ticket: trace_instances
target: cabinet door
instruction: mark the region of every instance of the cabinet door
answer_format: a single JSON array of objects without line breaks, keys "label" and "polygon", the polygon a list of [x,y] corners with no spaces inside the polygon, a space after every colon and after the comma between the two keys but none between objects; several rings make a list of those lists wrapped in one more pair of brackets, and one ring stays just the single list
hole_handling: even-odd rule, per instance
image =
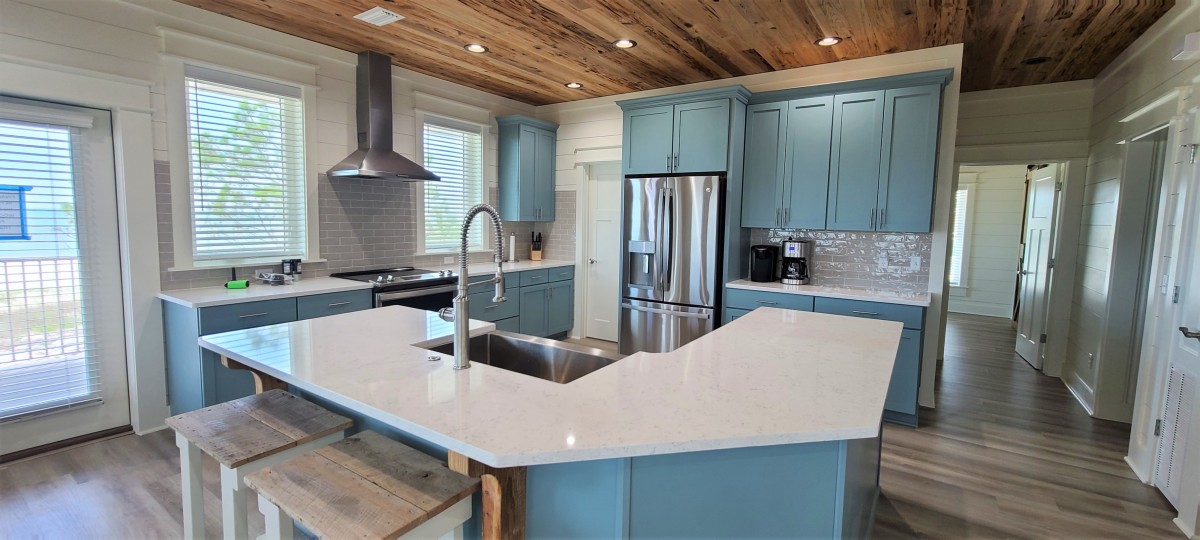
[{"label": "cabinet door", "polygon": [[538,129],[536,140],[536,160],[533,177],[534,181],[532,186],[533,198],[537,221],[553,222],[555,214],[555,159],[556,133]]},{"label": "cabinet door", "polygon": [[573,300],[574,294],[573,281],[552,282],[547,289],[548,296],[546,301],[547,325],[546,335],[556,335],[571,331],[573,324]]},{"label": "cabinet door", "polygon": [[783,193],[785,158],[784,152],[787,128],[787,102],[750,105],[747,109],[747,116],[742,197],[742,227],[774,228],[780,226],[781,208]]},{"label": "cabinet door", "polygon": [[546,305],[548,284],[520,288],[520,333],[535,336],[543,337],[547,335],[547,312]]},{"label": "cabinet door", "polygon": [[920,87],[887,90],[885,94],[884,123],[878,197],[879,217],[876,229],[881,231],[930,232],[936,167],[938,136],[940,120],[941,85],[930,85]]},{"label": "cabinet door", "polygon": [[536,207],[535,180],[536,169],[538,162],[537,150],[538,146],[538,130],[532,127],[521,125],[519,129],[518,150],[518,172],[516,185],[518,204],[518,221],[535,221],[537,217]]},{"label": "cabinet door", "polygon": [[670,172],[670,160],[672,152],[672,127],[674,119],[672,105],[626,111],[624,125],[624,174],[662,174]]},{"label": "cabinet door", "polygon": [[835,95],[834,107],[827,216],[826,228],[830,230],[874,230],[882,137],[884,91],[879,91]]},{"label": "cabinet door", "polygon": [[728,324],[737,319],[751,312],[751,310],[728,307],[724,309],[722,324]]},{"label": "cabinet door", "polygon": [[921,330],[903,329],[889,388],[884,405],[884,409],[915,416],[917,412],[917,403],[919,384],[920,364]]},{"label": "cabinet door", "polygon": [[823,96],[789,101],[787,125],[784,206],[783,226],[789,228],[824,229],[826,225],[826,212],[830,179],[830,160],[833,125],[833,96]]},{"label": "cabinet door", "polygon": [[729,146],[729,117],[730,103],[727,98],[707,101],[677,105],[674,108],[674,159],[672,173],[722,172],[727,170]]}]

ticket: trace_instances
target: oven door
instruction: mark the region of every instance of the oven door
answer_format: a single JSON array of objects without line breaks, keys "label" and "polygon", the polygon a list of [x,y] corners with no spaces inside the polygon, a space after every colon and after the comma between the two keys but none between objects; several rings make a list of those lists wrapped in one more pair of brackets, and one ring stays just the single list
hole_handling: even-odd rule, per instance
[{"label": "oven door", "polygon": [[435,312],[443,308],[450,308],[457,289],[457,285],[444,285],[432,287],[390,292],[375,293],[375,307],[381,307],[397,305]]}]

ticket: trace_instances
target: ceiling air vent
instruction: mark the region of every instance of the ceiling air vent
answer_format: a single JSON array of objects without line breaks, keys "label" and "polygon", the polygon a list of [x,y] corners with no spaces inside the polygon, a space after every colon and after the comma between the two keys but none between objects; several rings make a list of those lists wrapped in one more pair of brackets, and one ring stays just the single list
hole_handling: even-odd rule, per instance
[{"label": "ceiling air vent", "polygon": [[381,7],[374,7],[353,17],[376,26],[382,26],[404,19],[404,17]]}]

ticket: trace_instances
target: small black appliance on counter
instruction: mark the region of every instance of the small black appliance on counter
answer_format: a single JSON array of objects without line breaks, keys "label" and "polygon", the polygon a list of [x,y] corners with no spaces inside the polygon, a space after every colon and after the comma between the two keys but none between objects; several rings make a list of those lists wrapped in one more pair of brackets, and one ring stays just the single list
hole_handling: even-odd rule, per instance
[{"label": "small black appliance on counter", "polygon": [[751,247],[750,258],[750,280],[754,282],[770,282],[775,281],[778,251],[778,246],[772,245],[755,245]]}]

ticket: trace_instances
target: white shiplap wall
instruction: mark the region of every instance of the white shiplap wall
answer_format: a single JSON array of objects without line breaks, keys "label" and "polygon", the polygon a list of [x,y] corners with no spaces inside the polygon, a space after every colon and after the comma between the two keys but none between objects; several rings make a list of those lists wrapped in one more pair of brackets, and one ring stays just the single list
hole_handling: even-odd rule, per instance
[{"label": "white shiplap wall", "polygon": [[[941,333],[944,307],[944,279],[946,245],[950,208],[950,187],[953,176],[953,139],[957,126],[962,45],[948,46],[741,77],[668,88],[538,107],[537,113],[539,117],[559,124],[556,173],[557,189],[585,191],[585,165],[592,162],[619,160],[622,141],[622,113],[614,101],[741,84],[754,92],[816,85],[948,68],[955,69],[955,75],[945,90],[939,156],[937,190],[929,288],[933,301],[927,315],[920,399],[921,405],[932,407],[934,403],[934,378],[942,344]],[[585,197],[579,197],[580,205],[586,204]],[[578,214],[581,218],[587,213],[581,208]]]},{"label": "white shiplap wall", "polygon": [[968,166],[960,168],[959,185],[969,182],[973,183],[974,200],[970,241],[970,256],[967,262],[967,282],[963,288],[952,288],[949,303],[949,311],[954,312],[1009,318],[1012,313],[1017,267],[1020,255],[1021,227],[1024,203],[1026,166],[1022,165],[1000,165],[996,166]]}]

